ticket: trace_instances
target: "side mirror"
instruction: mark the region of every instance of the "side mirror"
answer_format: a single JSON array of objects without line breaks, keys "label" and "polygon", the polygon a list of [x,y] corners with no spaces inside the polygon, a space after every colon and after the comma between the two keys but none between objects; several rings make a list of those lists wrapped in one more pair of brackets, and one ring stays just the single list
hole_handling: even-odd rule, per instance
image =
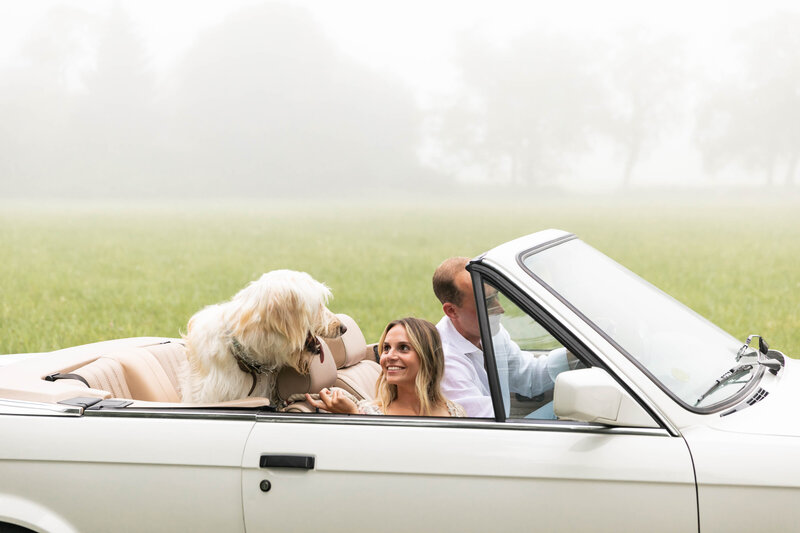
[{"label": "side mirror", "polygon": [[603,424],[613,426],[638,427],[654,428],[659,427],[648,413],[603,369],[596,367],[563,372],[556,377],[554,392],[554,410],[557,417],[563,419]]}]

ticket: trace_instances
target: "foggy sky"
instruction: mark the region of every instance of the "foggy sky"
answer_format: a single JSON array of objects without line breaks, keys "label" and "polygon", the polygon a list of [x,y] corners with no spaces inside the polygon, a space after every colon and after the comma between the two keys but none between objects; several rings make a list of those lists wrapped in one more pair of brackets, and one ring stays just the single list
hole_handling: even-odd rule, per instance
[{"label": "foggy sky", "polygon": [[570,3],[571,12],[539,2],[377,3],[352,0],[343,2],[179,2],[56,2],[4,3],[0,9],[0,118],[0,197],[321,196],[403,189],[491,186],[513,189],[615,190],[670,186],[720,188],[744,185],[767,188],[799,187],[800,162],[800,11],[785,3],[679,3],[645,12],[634,3]]}]

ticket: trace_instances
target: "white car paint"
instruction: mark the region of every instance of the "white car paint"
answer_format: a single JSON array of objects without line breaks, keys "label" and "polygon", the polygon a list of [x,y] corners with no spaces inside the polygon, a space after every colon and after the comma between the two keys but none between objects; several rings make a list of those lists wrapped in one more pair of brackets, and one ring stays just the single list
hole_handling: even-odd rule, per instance
[{"label": "white car paint", "polygon": [[[259,525],[268,522],[277,529],[298,529],[297,517],[280,511],[305,502],[309,512],[303,515],[303,531],[485,531],[497,528],[515,530],[532,528],[550,531],[576,531],[591,525],[593,531],[695,531],[697,525],[694,480],[690,455],[683,440],[661,430],[630,433],[584,428],[556,431],[546,424],[508,427],[489,422],[480,427],[465,427],[459,422],[431,427],[397,424],[349,426],[341,423],[257,423],[244,454],[243,490],[248,531],[259,531]],[[260,454],[300,453],[316,456],[316,468],[305,472],[258,468]],[[653,522],[652,514],[668,512],[674,518],[668,522]],[[259,491],[259,482],[267,478],[273,486],[268,494]],[[345,525],[330,520],[330,516],[346,516]],[[631,513],[630,501],[640,502]]]},{"label": "white car paint", "polygon": [[[206,419],[146,418],[123,416],[46,417],[42,416],[3,416],[2,421],[0,503],[0,518],[13,518],[15,522],[55,532],[71,529],[77,531],[244,531],[241,510],[241,456],[247,438],[254,424],[252,420],[210,422]],[[59,527],[46,526],[55,522]]]}]

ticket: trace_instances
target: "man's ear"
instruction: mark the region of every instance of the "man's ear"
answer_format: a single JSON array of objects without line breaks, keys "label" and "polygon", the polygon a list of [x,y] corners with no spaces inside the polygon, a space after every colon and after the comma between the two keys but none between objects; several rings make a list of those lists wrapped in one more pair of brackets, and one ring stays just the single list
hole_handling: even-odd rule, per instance
[{"label": "man's ear", "polygon": [[455,305],[449,302],[443,304],[442,308],[445,315],[452,320],[458,316],[457,309]]}]

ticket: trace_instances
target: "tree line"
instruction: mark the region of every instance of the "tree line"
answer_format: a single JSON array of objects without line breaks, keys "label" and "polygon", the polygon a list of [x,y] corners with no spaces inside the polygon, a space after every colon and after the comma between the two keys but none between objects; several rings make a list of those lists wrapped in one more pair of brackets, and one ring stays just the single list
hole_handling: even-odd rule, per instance
[{"label": "tree line", "polygon": [[[449,184],[467,167],[483,174],[488,182],[540,188],[569,177],[572,161],[604,144],[619,152],[618,183],[624,187],[636,186],[640,165],[665,137],[680,129],[688,130],[709,176],[734,167],[753,176],[753,183],[795,185],[800,149],[800,14],[786,13],[755,23],[733,35],[739,70],[715,78],[703,77],[679,38],[632,27],[605,41],[585,42],[543,29],[533,30],[499,47],[471,35],[462,35],[457,45],[458,90],[423,111],[409,88],[387,74],[373,71],[340,52],[307,10],[300,7],[275,3],[243,9],[201,33],[173,68],[161,76],[156,73],[132,21],[118,3],[100,20],[76,7],[57,7],[47,14],[21,51],[24,63],[0,70],[0,193],[4,196],[235,196],[326,195]],[[420,158],[421,146],[428,146],[428,157]]]}]

